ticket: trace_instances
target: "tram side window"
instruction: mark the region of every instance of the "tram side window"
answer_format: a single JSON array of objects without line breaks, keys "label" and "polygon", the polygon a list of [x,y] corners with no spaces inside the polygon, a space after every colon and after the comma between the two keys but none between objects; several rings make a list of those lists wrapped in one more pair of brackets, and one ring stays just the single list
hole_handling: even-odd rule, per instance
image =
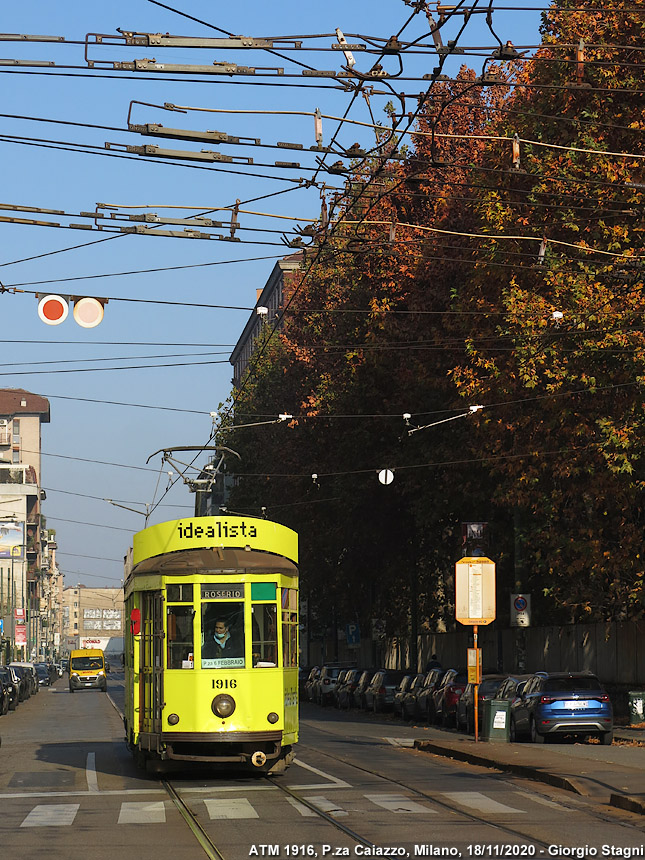
[{"label": "tram side window", "polygon": [[192,605],[173,606],[167,606],[167,669],[192,669],[194,665],[194,645],[193,626],[194,610]]},{"label": "tram side window", "polygon": [[245,668],[244,607],[244,602],[203,602],[202,604],[202,632],[203,638],[201,654],[201,668]]},{"label": "tram side window", "polygon": [[277,667],[277,608],[275,604],[264,604],[254,603],[252,607],[252,654],[254,667],[262,668]]},{"label": "tram side window", "polygon": [[298,666],[298,614],[297,610],[298,598],[297,589],[285,589],[282,589],[282,635],[283,665],[285,668]]}]

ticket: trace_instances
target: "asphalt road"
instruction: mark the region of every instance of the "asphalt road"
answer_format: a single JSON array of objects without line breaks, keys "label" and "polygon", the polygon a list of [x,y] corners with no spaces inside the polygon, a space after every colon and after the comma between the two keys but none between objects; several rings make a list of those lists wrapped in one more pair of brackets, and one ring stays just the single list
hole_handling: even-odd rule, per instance
[{"label": "asphalt road", "polygon": [[[226,860],[262,856],[297,857],[366,856],[436,856],[440,851],[463,857],[627,856],[625,849],[638,849],[645,856],[645,817],[599,804],[598,799],[412,748],[420,730],[385,718],[355,715],[304,705],[297,760],[285,775],[273,781],[229,773],[216,776],[205,771],[171,773],[167,778]],[[206,856],[160,781],[139,774],[124,746],[121,721],[116,707],[122,699],[122,675],[111,675],[109,696],[90,690],[70,695],[63,678],[0,720],[0,842],[2,859],[119,860],[125,854],[148,860],[200,860]],[[600,775],[608,763],[587,750],[581,761]]]}]

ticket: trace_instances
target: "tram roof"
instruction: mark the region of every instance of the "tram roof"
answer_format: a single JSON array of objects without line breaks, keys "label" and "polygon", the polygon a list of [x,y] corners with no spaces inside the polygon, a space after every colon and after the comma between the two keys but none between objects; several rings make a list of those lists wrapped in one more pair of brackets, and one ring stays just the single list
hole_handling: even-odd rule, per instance
[{"label": "tram roof", "polygon": [[198,573],[206,574],[210,571],[219,574],[230,572],[235,574],[250,573],[277,572],[292,576],[297,575],[298,569],[294,562],[286,557],[267,552],[256,551],[250,552],[242,548],[218,548],[192,549],[167,553],[142,560],[133,569],[134,574],[139,574],[156,572],[163,575],[184,574],[189,575]]},{"label": "tram roof", "polygon": [[181,567],[221,570],[230,569],[283,569],[294,573],[298,559],[298,543],[297,534],[286,526],[266,520],[249,517],[195,517],[161,523],[142,530],[133,536],[132,565],[137,570],[157,570]]}]

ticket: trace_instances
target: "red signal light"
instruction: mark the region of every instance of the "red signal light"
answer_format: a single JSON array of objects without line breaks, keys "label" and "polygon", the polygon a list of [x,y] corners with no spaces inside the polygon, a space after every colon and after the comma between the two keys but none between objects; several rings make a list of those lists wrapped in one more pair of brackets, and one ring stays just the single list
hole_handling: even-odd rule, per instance
[{"label": "red signal light", "polygon": [[63,322],[67,318],[69,311],[67,301],[62,296],[56,295],[47,295],[40,299],[38,306],[38,314],[41,320],[49,325],[57,325]]}]

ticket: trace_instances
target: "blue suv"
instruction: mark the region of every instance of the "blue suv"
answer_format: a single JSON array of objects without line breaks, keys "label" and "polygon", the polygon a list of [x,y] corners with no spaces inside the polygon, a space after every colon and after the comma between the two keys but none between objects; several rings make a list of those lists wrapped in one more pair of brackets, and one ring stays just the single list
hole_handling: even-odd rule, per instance
[{"label": "blue suv", "polygon": [[516,740],[519,736],[528,735],[533,742],[540,743],[555,735],[590,736],[598,737],[602,745],[611,745],[613,738],[613,711],[609,697],[597,677],[589,673],[551,673],[539,672],[528,679],[519,693],[511,703],[510,730],[512,740]]}]

